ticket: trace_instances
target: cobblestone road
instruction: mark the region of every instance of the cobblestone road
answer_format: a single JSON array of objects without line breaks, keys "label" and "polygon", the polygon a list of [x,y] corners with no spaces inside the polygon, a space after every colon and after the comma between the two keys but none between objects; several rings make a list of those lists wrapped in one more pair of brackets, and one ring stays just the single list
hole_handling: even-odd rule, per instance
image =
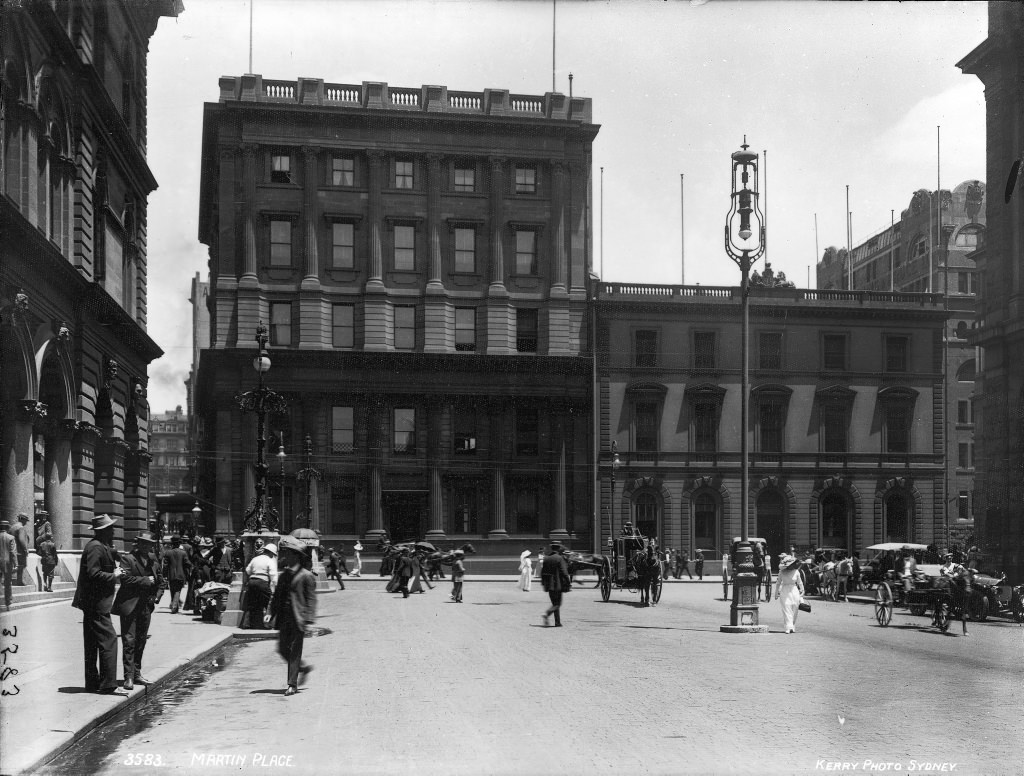
[{"label": "cobblestone road", "polygon": [[552,774],[815,773],[842,767],[857,771],[913,772],[939,766],[966,774],[1024,773],[1021,748],[1024,701],[1020,692],[1024,629],[1003,620],[971,625],[971,637],[960,637],[958,622],[945,635],[926,627],[929,620],[897,611],[889,628],[876,626],[871,606],[813,601],[813,614],[801,614],[796,635],[782,634],[778,604],[762,604],[761,622],[772,627],[768,635],[729,635],[718,632],[729,616],[719,585],[667,584],[660,607],[644,609],[624,590],[604,604],[595,590],[578,587],[566,597],[562,629],[540,626],[546,597],[538,588],[523,594],[511,582],[466,584],[464,605],[448,602],[448,586],[405,600],[365,584],[320,598],[320,624],[334,633],[306,641],[306,656],[317,667],[298,696],[284,698],[285,665],[267,640],[230,648],[219,663],[65,754],[43,772],[132,774],[165,771],[366,774]]}]

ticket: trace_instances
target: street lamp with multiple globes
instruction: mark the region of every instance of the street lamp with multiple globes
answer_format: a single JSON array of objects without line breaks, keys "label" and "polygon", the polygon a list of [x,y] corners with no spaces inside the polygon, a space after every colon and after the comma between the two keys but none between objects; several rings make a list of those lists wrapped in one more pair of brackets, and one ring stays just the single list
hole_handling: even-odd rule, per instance
[{"label": "street lamp with multiple globes", "polygon": [[246,532],[251,534],[272,533],[276,531],[278,526],[278,516],[266,499],[267,479],[269,468],[265,456],[266,438],[266,418],[268,414],[280,414],[286,411],[287,403],[283,396],[265,387],[263,377],[272,364],[266,349],[268,338],[266,326],[260,320],[255,338],[259,349],[253,365],[258,377],[258,384],[256,389],[236,395],[235,400],[242,412],[255,412],[257,417],[257,459],[254,465],[255,477],[255,497],[252,505],[245,515],[243,524]]},{"label": "street lamp with multiple globes", "polygon": [[741,270],[741,307],[742,313],[741,336],[741,423],[740,526],[741,540],[735,552],[734,560],[737,573],[734,579],[729,625],[720,627],[725,632],[767,632],[767,627],[759,625],[756,589],[757,579],[754,569],[752,549],[749,542],[749,452],[748,448],[749,384],[749,279],[751,265],[764,254],[766,239],[765,219],[759,208],[758,154],[749,152],[745,135],[741,150],[732,154],[732,180],[731,207],[725,224],[725,251]]}]

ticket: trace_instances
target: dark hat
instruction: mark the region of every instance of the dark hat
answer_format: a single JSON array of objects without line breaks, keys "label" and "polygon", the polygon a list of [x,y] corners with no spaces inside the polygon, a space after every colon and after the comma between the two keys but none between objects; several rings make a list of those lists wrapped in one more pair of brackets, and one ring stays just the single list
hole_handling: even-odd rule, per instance
[{"label": "dark hat", "polygon": [[554,551],[558,551],[563,549],[563,545],[561,543],[557,542],[552,542],[550,546],[550,548]]},{"label": "dark hat", "polygon": [[157,539],[155,535],[151,532],[147,531],[143,531],[136,535],[135,540],[141,542],[145,542],[153,544],[157,544]]},{"label": "dark hat", "polygon": [[292,536],[283,536],[279,542],[279,548],[283,550],[287,549],[302,554],[306,554],[308,551],[308,545]]},{"label": "dark hat", "polygon": [[116,520],[107,514],[101,514],[92,518],[91,523],[91,527],[93,531],[98,531],[114,525]]},{"label": "dark hat", "polygon": [[23,513],[20,513],[17,515],[17,519],[24,522],[27,522],[29,518],[27,514]]},{"label": "dark hat", "polygon": [[7,520],[0,520],[0,528],[9,528],[11,523]]},{"label": "dark hat", "polygon": [[176,545],[181,543],[181,538],[179,535],[175,534],[170,537],[170,538],[172,545]]}]

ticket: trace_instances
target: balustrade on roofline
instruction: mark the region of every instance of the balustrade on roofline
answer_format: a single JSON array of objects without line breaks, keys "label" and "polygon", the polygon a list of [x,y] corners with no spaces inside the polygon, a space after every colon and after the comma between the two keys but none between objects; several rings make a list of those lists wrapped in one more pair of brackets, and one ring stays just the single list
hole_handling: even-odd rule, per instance
[{"label": "balustrade on roofline", "polygon": [[[812,301],[854,302],[859,304],[870,303],[900,303],[924,306],[942,304],[942,293],[907,292],[862,291],[751,286],[751,296]],[[691,286],[610,282],[601,282],[598,287],[601,294],[624,296],[647,296],[693,298],[739,298],[739,286]]]}]

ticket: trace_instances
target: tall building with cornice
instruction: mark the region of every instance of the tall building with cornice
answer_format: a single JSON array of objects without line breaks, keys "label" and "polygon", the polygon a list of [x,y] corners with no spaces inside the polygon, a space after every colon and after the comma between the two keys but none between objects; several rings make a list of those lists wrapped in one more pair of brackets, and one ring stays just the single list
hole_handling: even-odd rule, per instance
[{"label": "tall building with cornice", "polygon": [[[590,100],[556,93],[521,95],[502,90],[456,91],[443,86],[399,87],[377,82],[347,84],[311,79],[282,81],[247,75],[220,79],[220,100],[205,105],[199,239],[209,247],[210,346],[202,352],[196,378],[201,498],[211,528],[237,533],[254,496],[255,418],[241,412],[233,397],[257,383],[252,365],[259,323],[269,326],[270,386],[288,399],[287,413],[269,418],[270,500],[285,530],[309,524],[329,541],[341,539],[525,539],[585,537],[592,525],[593,481],[588,296],[592,260],[591,147],[599,127],[592,122]],[[300,472],[310,465],[323,475],[308,494]]]},{"label": "tall building with cornice", "polygon": [[162,352],[147,332],[147,196],[158,186],[146,161],[147,50],[160,18],[182,12],[181,0],[154,0],[142,3],[81,0],[77,2],[3,3],[0,9],[0,50],[3,60],[0,108],[0,421],[0,510],[5,519],[47,511],[59,550],[77,549],[92,537],[90,519],[104,511],[117,516],[117,541],[147,527],[148,430],[147,368]]},{"label": "tall building with cornice", "polygon": [[987,230],[985,245],[975,256],[982,280],[978,288],[978,326],[972,333],[972,342],[979,347],[978,394],[976,401],[978,487],[976,509],[979,536],[987,567],[1005,570],[1016,581],[1024,574],[1024,371],[1024,229],[1024,103],[1024,4],[989,2],[989,37],[957,64],[965,74],[975,75],[984,83],[986,104]]}]

